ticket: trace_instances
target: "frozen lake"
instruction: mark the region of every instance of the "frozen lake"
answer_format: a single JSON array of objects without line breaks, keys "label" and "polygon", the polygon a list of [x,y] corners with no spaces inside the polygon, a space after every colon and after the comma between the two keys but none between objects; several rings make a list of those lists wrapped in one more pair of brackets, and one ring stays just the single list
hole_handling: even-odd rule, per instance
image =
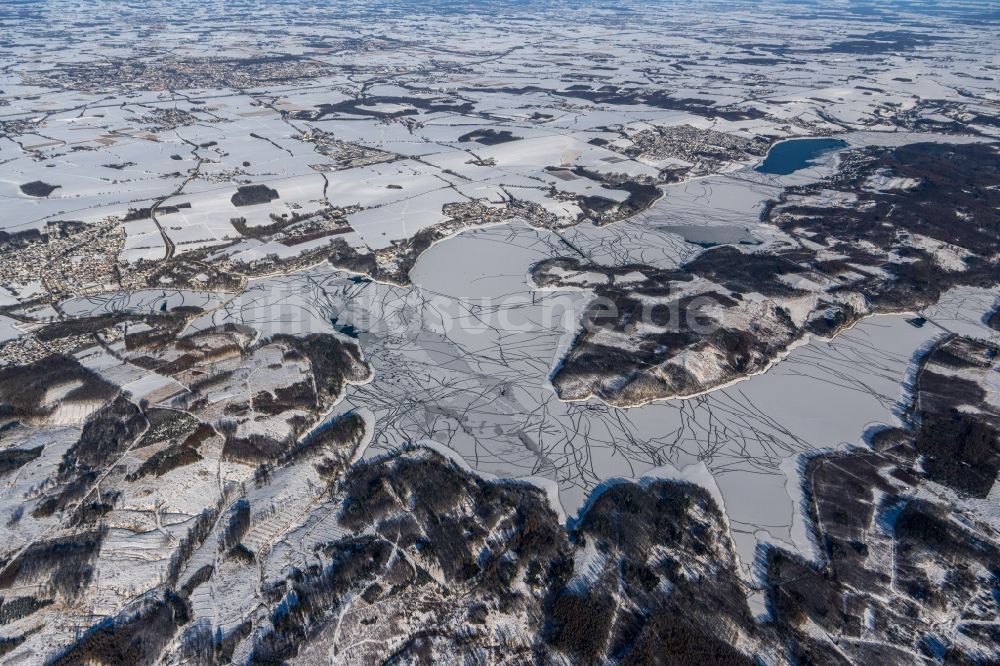
[{"label": "frozen lake", "polygon": [[[433,247],[418,262],[412,274],[415,287],[403,288],[355,279],[326,267],[256,283],[247,295],[213,314],[203,325],[237,320],[259,325],[276,318],[293,331],[331,330],[331,318],[354,331],[376,373],[372,383],[351,387],[337,413],[355,409],[371,410],[376,428],[366,456],[378,455],[408,442],[431,440],[454,451],[476,470],[504,478],[542,477],[556,483],[566,515],[575,515],[593,489],[610,478],[638,478],[667,466],[679,469],[703,463],[722,494],[743,563],[750,563],[759,541],[780,541],[807,552],[810,547],[797,513],[797,456],[812,451],[864,445],[864,433],[876,424],[894,423],[914,353],[948,330],[974,328],[984,336],[992,335],[978,319],[993,304],[993,294],[968,291],[950,295],[939,305],[923,313],[930,321],[918,329],[902,315],[872,317],[829,341],[812,338],[764,373],[693,399],[661,401],[623,411],[597,401],[570,403],[560,401],[549,384],[548,375],[567,347],[589,294],[581,291],[535,291],[526,279],[530,265],[564,250],[555,234],[516,224],[466,232]],[[605,247],[609,233],[632,237],[626,225],[601,228],[594,248]]]}]

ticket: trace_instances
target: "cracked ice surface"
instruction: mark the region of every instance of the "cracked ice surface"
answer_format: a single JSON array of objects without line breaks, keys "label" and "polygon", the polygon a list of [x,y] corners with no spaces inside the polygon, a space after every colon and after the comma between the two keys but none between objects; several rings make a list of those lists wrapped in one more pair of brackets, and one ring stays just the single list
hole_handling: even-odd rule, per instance
[{"label": "cracked ice surface", "polygon": [[351,330],[376,371],[372,383],[352,387],[338,410],[370,409],[377,425],[366,455],[377,455],[409,441],[432,440],[451,449],[479,471],[503,477],[541,477],[556,481],[567,514],[574,514],[592,489],[610,477],[639,477],[665,464],[678,468],[701,462],[712,473],[724,499],[743,563],[750,563],[758,541],[781,541],[808,552],[808,544],[791,530],[797,503],[786,492],[788,460],[803,452],[860,444],[864,430],[879,423],[893,423],[913,353],[950,327],[991,335],[976,317],[992,305],[992,295],[974,290],[956,290],[924,314],[931,323],[918,329],[903,314],[870,318],[830,341],[813,339],[796,347],[768,372],[693,399],[662,401],[624,411],[598,402],[564,403],[552,391],[547,377],[569,344],[589,293],[582,291],[534,291],[526,278],[531,264],[565,251],[567,243],[585,253],[603,254],[610,262],[649,261],[655,251],[660,265],[683,262],[691,246],[647,220],[601,228],[578,227],[570,241],[556,234],[516,224],[470,231],[436,245],[420,258],[412,274],[412,289],[380,284],[325,268],[254,282],[245,294],[195,323],[196,327],[239,320],[266,332]]}]

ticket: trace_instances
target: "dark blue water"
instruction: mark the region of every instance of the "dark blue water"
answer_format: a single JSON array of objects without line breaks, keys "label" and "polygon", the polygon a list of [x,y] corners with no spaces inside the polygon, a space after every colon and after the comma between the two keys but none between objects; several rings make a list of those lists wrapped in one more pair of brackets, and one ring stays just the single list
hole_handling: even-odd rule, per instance
[{"label": "dark blue water", "polygon": [[807,138],[803,139],[793,139],[780,142],[771,147],[763,163],[755,169],[759,172],[778,175],[787,175],[811,165],[820,156],[828,152],[846,148],[848,143],[839,139],[827,138]]},{"label": "dark blue water", "polygon": [[338,324],[338,319],[334,316],[330,321],[335,330],[352,338],[359,339],[359,331],[352,325],[342,324]]}]

